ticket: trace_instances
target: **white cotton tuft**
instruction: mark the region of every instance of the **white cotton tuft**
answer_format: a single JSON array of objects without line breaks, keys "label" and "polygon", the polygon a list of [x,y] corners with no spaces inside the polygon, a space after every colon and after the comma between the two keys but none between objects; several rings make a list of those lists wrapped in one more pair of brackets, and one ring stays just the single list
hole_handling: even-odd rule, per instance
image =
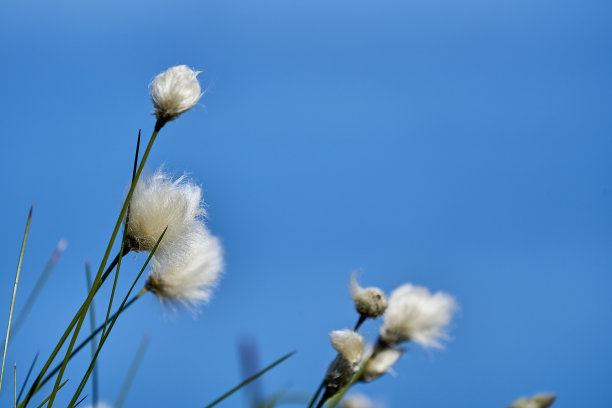
[{"label": "white cotton tuft", "polygon": [[166,227],[168,228],[158,248],[158,252],[173,245],[178,241],[204,217],[206,213],[203,207],[201,188],[186,179],[185,175],[174,180],[160,168],[151,177],[144,177],[139,180],[135,188],[130,202],[126,235],[127,244],[131,251],[151,251]]},{"label": "white cotton tuft", "polygon": [[152,261],[152,267],[147,279],[146,288],[155,294],[162,302],[175,303],[180,303],[188,307],[193,308],[209,301],[215,288],[223,268],[222,248],[217,238],[211,235],[209,231],[201,224],[197,224],[188,231],[177,244],[167,250],[156,253]]},{"label": "white cotton tuft", "polygon": [[366,382],[370,382],[380,377],[386,373],[392,371],[391,368],[398,360],[404,352],[404,349],[388,348],[386,349],[378,350],[369,358],[368,365],[363,374],[361,380]]},{"label": "white cotton tuft", "polygon": [[377,405],[369,398],[362,394],[350,394],[342,399],[340,406],[342,408],[376,408]]},{"label": "white cotton tuft", "polygon": [[374,287],[362,288],[358,283],[354,272],[351,276],[350,285],[350,294],[355,303],[355,308],[359,314],[368,318],[375,318],[383,314],[387,307],[387,299],[384,293],[381,289]]},{"label": "white cotton tuft", "polygon": [[442,348],[440,340],[447,338],[445,330],[457,308],[457,303],[450,295],[440,292],[431,294],[426,288],[405,284],[394,291],[390,296],[388,306],[383,318],[383,324],[380,330],[380,339],[383,343],[391,346],[406,341],[413,341],[425,347],[431,347]]},{"label": "white cotton tuft", "polygon": [[547,408],[551,406],[554,402],[557,396],[553,394],[538,394],[530,398],[520,398],[513,403],[509,408]]},{"label": "white cotton tuft", "polygon": [[183,113],[190,109],[198,102],[202,95],[200,85],[197,79],[197,75],[202,71],[195,71],[184,65],[180,65],[172,67],[156,76],[150,85],[150,92],[154,107],[156,116],[159,121],[164,123],[175,119]]},{"label": "white cotton tuft", "polygon": [[338,330],[334,331],[329,334],[331,343],[334,349],[345,359],[352,364],[356,364],[360,362],[362,358],[364,350],[364,340],[362,336],[351,330],[346,329],[344,330]]}]

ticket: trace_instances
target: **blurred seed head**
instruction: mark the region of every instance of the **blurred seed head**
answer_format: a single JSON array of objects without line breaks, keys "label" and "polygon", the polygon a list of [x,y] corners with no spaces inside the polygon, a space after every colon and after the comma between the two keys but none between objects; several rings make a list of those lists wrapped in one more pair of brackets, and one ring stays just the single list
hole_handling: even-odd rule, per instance
[{"label": "blurred seed head", "polygon": [[439,292],[432,295],[426,288],[405,284],[396,289],[390,296],[387,309],[383,317],[383,324],[380,330],[380,342],[390,346],[407,341],[413,341],[425,347],[431,347],[442,348],[441,340],[447,338],[446,329],[453,315],[457,308],[457,304],[453,297],[445,293]]},{"label": "blurred seed head", "polygon": [[383,291],[376,287],[362,288],[358,283],[354,272],[351,276],[350,285],[350,294],[355,303],[355,308],[359,314],[373,319],[383,314],[387,307],[387,299]]}]

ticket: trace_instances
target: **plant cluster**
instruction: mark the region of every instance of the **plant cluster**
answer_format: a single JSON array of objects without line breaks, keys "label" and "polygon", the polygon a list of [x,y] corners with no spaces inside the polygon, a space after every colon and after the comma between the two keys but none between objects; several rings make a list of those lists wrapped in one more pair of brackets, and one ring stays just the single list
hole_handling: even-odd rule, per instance
[{"label": "plant cluster", "polygon": [[[174,179],[161,167],[149,175],[142,175],[147,159],[157,137],[164,126],[195,106],[203,95],[197,76],[199,72],[182,65],[172,67],[156,76],[149,87],[156,120],[152,134],[141,158],[139,131],[131,182],[101,262],[93,275],[87,265],[88,293],[50,354],[30,381],[36,362],[35,358],[18,394],[15,365],[14,408],[53,406],[60,391],[64,392],[66,368],[73,357],[89,344],[91,348],[90,362],[70,398],[68,408],[75,408],[85,399],[84,388],[93,375],[92,398],[86,402],[93,407],[107,407],[97,397],[96,362],[102,349],[121,314],[146,293],[153,293],[168,307],[182,306],[196,313],[199,305],[209,302],[223,270],[223,252],[219,239],[208,229],[201,187],[184,175]],[[407,283],[395,289],[388,297],[379,287],[361,287],[353,273],[349,287],[358,318],[354,328],[332,331],[329,335],[332,347],[338,353],[327,369],[318,389],[312,397],[303,401],[309,408],[316,407],[372,408],[376,405],[363,395],[344,395],[355,384],[372,382],[393,371],[392,367],[404,353],[406,343],[413,343],[425,348],[442,348],[447,337],[447,329],[458,306],[455,298],[443,292],[432,293],[426,288]],[[0,386],[1,392],[8,345],[27,316],[66,244],[61,240],[13,325],[12,318],[25,248],[32,214],[30,210],[22,243],[15,281],[4,348]],[[112,313],[122,259],[130,252],[146,252],[148,256],[117,309]],[[100,326],[95,323],[94,298],[111,275],[113,284],[107,304],[104,322]],[[205,408],[212,407],[293,355],[289,353],[220,396]],[[546,408],[554,402],[553,395],[537,395],[532,398],[523,398],[516,401],[510,408]],[[358,331],[365,320],[382,319],[377,339],[369,346]],[[135,358],[115,408],[122,407],[128,388],[149,341],[144,341]],[[89,314],[91,333],[77,344],[82,327]],[[148,267],[146,279],[140,291],[133,291]],[[40,395],[47,382],[53,385],[48,395]],[[277,402],[265,403],[266,407],[274,406]],[[111,257],[114,247],[117,253]]]}]

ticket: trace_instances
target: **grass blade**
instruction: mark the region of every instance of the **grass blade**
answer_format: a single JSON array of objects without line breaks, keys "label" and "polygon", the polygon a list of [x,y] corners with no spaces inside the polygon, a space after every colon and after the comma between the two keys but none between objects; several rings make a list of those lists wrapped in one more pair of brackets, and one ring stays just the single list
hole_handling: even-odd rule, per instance
[{"label": "grass blade", "polygon": [[86,395],[74,405],[75,408],[83,402],[87,397],[87,395]]},{"label": "grass blade", "polygon": [[[41,408],[50,398],[50,396],[47,396],[37,408]],[[59,389],[61,389],[69,380],[70,379],[66,379],[60,386]]]},{"label": "grass blade", "polygon": [[[69,359],[71,359],[100,333],[104,327],[104,323],[98,327],[74,349]],[[45,385],[61,368],[61,363],[59,363],[54,369],[49,372],[45,378],[41,380],[38,386],[41,387]],[[111,316],[111,320],[118,316],[121,312],[122,313],[138,299],[142,296],[139,294],[126,303],[124,307],[116,312]]]},{"label": "grass blade", "polygon": [[[37,376],[33,384],[26,395],[25,400],[18,404],[18,408],[24,408],[28,403],[34,394],[40,389],[42,385],[41,381],[53,361],[76,323],[85,305],[83,304],[76,314],[71,322],[68,326],[41,370]],[[108,276],[114,267],[117,265],[119,254],[116,256],[108,267],[95,291],[97,291],[101,285]]]},{"label": "grass blade", "polygon": [[142,340],[136,353],[131,364],[125,379],[122,385],[119,395],[113,407],[114,408],[121,408],[123,405],[127,396],[127,394],[135,377],[140,364],[148,347],[150,342],[150,336],[145,336]]},{"label": "grass blade", "polygon": [[296,351],[287,354],[266,367],[257,373],[250,377],[246,379],[233,388],[228,391],[206,406],[204,408],[210,408],[216,405],[239,390],[246,385],[255,380],[264,374],[296,353]]},{"label": "grass blade", "polygon": [[82,324],[89,305],[101,282],[99,281],[119,230],[126,215],[128,206],[136,186],[138,180],[143,169],[153,144],[163,124],[157,121],[154,131],[145,150],[144,154],[131,186],[121,210],[114,229],[108,244],[107,249],[100,265],[98,272],[95,277],[93,287],[83,305],[83,309],[78,317],[71,342],[65,355],[58,377],[54,386],[54,390],[50,397],[48,408],[51,408],[54,401],[58,386],[62,378],[64,371]]},{"label": "grass blade", "polygon": [[325,381],[323,380],[315,393],[310,401],[309,405],[308,403],[308,408],[310,408],[314,407],[314,405],[319,397],[325,386]]},{"label": "grass blade", "polygon": [[[94,334],[96,326],[95,309],[95,301],[92,300],[90,307],[90,321],[92,341],[91,342],[91,354],[93,358],[93,356],[97,347],[96,342],[96,335]],[[92,376],[92,403],[93,407],[96,407],[98,400],[98,370],[97,365],[94,368]],[[88,292],[91,290],[93,282],[92,283],[91,268],[89,262],[86,262],[85,267],[86,271],[86,275],[87,287]]]},{"label": "grass blade", "polygon": [[[108,329],[101,338],[97,349],[93,359],[91,361],[87,371],[81,381],[78,388],[68,406],[70,408],[74,408],[74,404],[82,391],[90,375],[97,358],[97,357],[116,322],[119,315],[124,308],[126,303],[136,284],[156,251],[168,228],[167,226],[160,236],[144,264],[123,300],[115,316],[108,327]],[[146,288],[145,288],[137,295],[139,296],[146,292]]]},{"label": "grass blade", "polygon": [[18,401],[21,400],[21,397],[24,391],[31,374],[39,355],[39,352],[37,352],[31,364],[25,379],[21,388],[19,394],[17,398]]},{"label": "grass blade", "polygon": [[15,362],[14,364],[14,408],[16,408],[17,404],[17,367]]},{"label": "grass blade", "polygon": [[50,274],[59,260],[60,257],[68,245],[65,239],[61,239],[58,243],[53,253],[45,266],[22,308],[16,319],[12,330],[13,336],[9,339],[9,343],[14,339],[22,325],[25,321],[38,296],[42,290]]},{"label": "grass blade", "polygon": [[[259,352],[257,344],[254,338],[250,336],[241,336],[238,341],[238,351],[241,369],[242,378],[247,378],[260,370],[259,356]],[[252,381],[249,385],[245,386],[243,390],[249,401],[249,406],[252,408],[257,408],[262,406],[264,401],[264,396],[263,387],[261,381]]]},{"label": "grass blade", "polygon": [[31,220],[32,217],[33,205],[32,205],[29,212],[26,225],[24,236],[22,242],[14,286],[9,316],[6,336],[2,364],[2,368],[0,374],[0,389],[1,391],[6,356],[7,350],[10,334],[11,324],[17,290],[21,269],[23,257]]}]

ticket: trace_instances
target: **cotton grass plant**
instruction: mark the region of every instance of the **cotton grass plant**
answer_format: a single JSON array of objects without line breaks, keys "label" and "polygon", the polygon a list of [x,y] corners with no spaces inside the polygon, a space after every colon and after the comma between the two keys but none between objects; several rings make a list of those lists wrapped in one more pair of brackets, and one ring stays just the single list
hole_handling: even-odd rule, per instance
[{"label": "cotton grass plant", "polygon": [[[220,241],[206,226],[204,204],[200,187],[184,175],[174,179],[160,168],[150,176],[142,177],[149,154],[160,131],[167,123],[176,119],[196,105],[203,94],[197,77],[199,72],[182,65],[172,67],[156,76],[149,86],[156,120],[150,140],[140,158],[140,133],[139,131],[131,182],[101,262],[89,283],[87,296],[33,380],[29,383],[30,375],[37,359],[32,364],[18,397],[15,381],[15,407],[34,406],[33,399],[39,399],[35,406],[53,407],[59,390],[66,391],[65,372],[69,361],[91,341],[91,362],[79,381],[71,380],[76,387],[68,404],[69,408],[79,405],[84,399],[83,390],[94,370],[100,352],[121,314],[145,293],[151,292],[167,304],[181,304],[192,310],[209,301],[223,269],[223,253]],[[111,314],[122,259],[130,252],[147,252],[147,258],[115,312]],[[102,285],[114,270],[115,274],[104,323],[95,328],[92,311],[94,299]],[[7,346],[10,340],[13,309],[32,212],[30,212],[24,237],[16,276],[5,344],[2,371],[3,378]],[[77,344],[84,321],[88,314],[92,317],[90,335]],[[149,270],[146,281],[140,291],[134,290],[147,267]],[[53,386],[46,398],[39,395],[42,387],[53,380]],[[259,375],[286,359],[288,355],[261,371]],[[111,252],[115,246],[119,248],[115,256],[111,258]],[[105,406],[98,401],[92,401],[94,406]],[[59,355],[62,347],[66,348],[65,354]],[[55,263],[60,253],[53,257]],[[38,293],[32,293],[34,300]]]},{"label": "cotton grass plant", "polygon": [[[166,125],[194,107],[203,95],[198,79],[199,72],[180,64],[158,74],[149,86],[156,121],[150,138],[141,157],[139,131],[130,183],[101,261],[93,273],[87,268],[87,295],[40,369],[34,371],[38,358],[37,353],[17,393],[17,365],[14,366],[14,408],[53,406],[60,392],[69,398],[68,408],[81,405],[96,408],[111,407],[98,399],[96,362],[119,317],[146,293],[153,293],[163,304],[175,309],[187,309],[196,315],[202,306],[211,300],[224,268],[222,241],[206,225],[207,213],[200,186],[191,178],[185,175],[174,177],[162,167],[151,173],[145,171],[147,159],[160,132]],[[328,366],[318,389],[310,398],[300,398],[300,402],[310,408],[321,407],[372,408],[377,406],[366,396],[354,394],[341,401],[346,392],[358,383],[370,383],[394,372],[393,367],[405,352],[406,345],[414,344],[427,349],[441,349],[448,338],[448,328],[458,307],[455,297],[443,292],[432,293],[427,288],[409,284],[398,287],[388,296],[378,286],[362,287],[353,273],[348,288],[358,317],[353,329],[333,330],[329,335],[331,345],[337,354]],[[22,242],[9,313],[0,380],[1,392],[5,372],[6,354],[10,341],[30,311],[51,270],[66,247],[61,240],[18,316],[15,330],[11,331],[15,301],[32,214],[30,209]],[[114,302],[123,257],[132,252],[146,252],[147,257],[120,302]],[[71,359],[89,344],[91,354],[88,367],[81,377],[74,378],[69,382],[64,376]],[[204,408],[211,408],[292,356],[293,352],[285,355],[220,395]],[[144,340],[128,372],[119,397],[112,407],[121,408],[146,348]],[[537,395],[531,398],[520,398],[509,408],[548,408],[556,397],[552,395]],[[370,344],[358,332],[365,320],[382,320],[377,339]],[[108,299],[95,298],[101,287],[114,271],[113,283]],[[105,319],[99,324],[95,323],[95,299],[105,305]],[[90,334],[77,344],[86,316],[90,319]],[[280,393],[260,407],[273,407],[282,401]],[[92,397],[88,401],[84,388],[92,377]],[[42,390],[46,384],[53,384],[51,389]],[[138,283],[144,274],[144,283]]]}]

